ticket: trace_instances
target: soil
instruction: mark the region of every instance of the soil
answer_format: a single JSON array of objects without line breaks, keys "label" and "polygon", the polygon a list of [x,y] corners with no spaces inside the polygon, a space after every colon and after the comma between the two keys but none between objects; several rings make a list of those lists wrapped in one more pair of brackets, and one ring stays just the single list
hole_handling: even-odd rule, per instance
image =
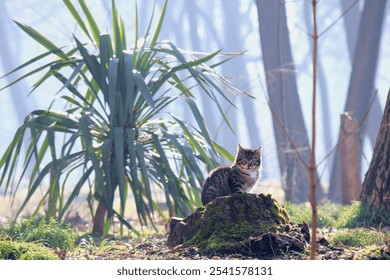
[{"label": "soil", "polygon": [[[278,254],[263,256],[258,254],[242,253],[219,253],[212,250],[201,250],[194,246],[190,246],[182,248],[169,248],[167,245],[167,235],[164,222],[160,222],[157,226],[157,233],[146,232],[140,237],[119,238],[118,236],[111,236],[102,243],[102,239],[94,238],[95,241],[91,244],[88,240],[88,235],[81,238],[73,251],[65,252],[58,252],[59,258],[70,260],[126,260],[130,259],[137,260],[227,260],[266,259],[289,260],[305,260],[309,259],[309,245],[303,253],[298,253],[293,251],[282,254]],[[318,233],[319,239],[317,243],[317,259],[324,260],[333,260],[390,259],[390,240],[379,244],[363,248],[355,248],[346,246],[340,243],[335,246],[331,246],[328,241],[331,236],[340,230],[330,228],[326,229],[321,229]],[[75,228],[84,228],[86,225],[86,221],[82,219],[73,219],[72,223]]]},{"label": "soil", "polygon": [[[64,255],[60,256],[62,259],[105,260],[125,260],[129,259],[146,260],[227,260],[266,259],[291,260],[305,260],[309,258],[309,252],[297,253],[293,252],[284,254],[261,256],[257,254],[228,253],[220,253],[210,250],[200,250],[195,247],[189,247],[177,249],[171,249],[167,247],[166,242],[167,239],[165,234],[154,234],[140,239],[134,239],[127,242],[119,240],[112,240],[107,243],[110,245],[105,245],[106,248],[96,249],[77,248],[72,252],[68,252]],[[376,259],[390,259],[390,246],[386,246],[380,245],[372,246],[368,249],[349,248],[341,244],[337,247],[328,245],[326,239],[323,238],[319,240],[317,250],[317,259],[324,260],[339,260]]]}]

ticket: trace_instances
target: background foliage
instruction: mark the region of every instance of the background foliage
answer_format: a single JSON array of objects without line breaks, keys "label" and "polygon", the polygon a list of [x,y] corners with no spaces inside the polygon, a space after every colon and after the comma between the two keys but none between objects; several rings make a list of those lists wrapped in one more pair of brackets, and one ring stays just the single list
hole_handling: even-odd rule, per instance
[{"label": "background foliage", "polygon": [[[63,218],[64,214],[83,188],[89,187],[88,199],[92,213],[93,196],[107,211],[106,233],[114,215],[124,224],[131,228],[124,216],[129,194],[133,196],[139,220],[145,224],[151,221],[155,211],[165,218],[164,210],[158,205],[158,197],[153,194],[158,188],[163,195],[170,215],[185,215],[200,203],[200,186],[204,179],[204,169],[211,170],[223,160],[232,160],[232,155],[210,138],[203,116],[194,100],[198,97],[192,91],[197,87],[217,106],[226,123],[230,124],[216,97],[218,95],[232,104],[229,96],[237,89],[213,69],[227,60],[217,61],[213,64],[205,64],[218,55],[219,51],[208,54],[199,55],[179,49],[175,44],[169,41],[158,42],[158,37],[163,23],[167,5],[166,0],[155,25],[152,17],[143,38],[138,35],[138,15],[136,11],[134,22],[136,32],[130,42],[124,24],[112,0],[112,35],[102,33],[92,11],[83,0],[79,1],[82,13],[69,1],[63,1],[87,40],[86,44],[74,36],[74,44],[59,47],[34,28],[19,22],[15,23],[38,43],[45,47],[48,51],[15,68],[10,74],[29,68],[34,68],[18,78],[7,87],[37,73],[44,72],[34,85],[31,92],[35,92],[48,79],[57,79],[62,85],[49,109],[32,111],[26,118],[0,161],[1,174],[0,183],[10,195],[15,195],[28,169],[32,169],[26,198],[19,210],[21,212],[38,189],[48,183],[37,210],[47,201],[47,217]],[[192,122],[182,119],[169,110],[171,104],[185,107]],[[73,186],[69,188],[69,180],[79,174],[81,168],[82,174]],[[63,110],[54,109],[55,103],[60,100],[66,104]],[[21,148],[23,142],[26,138],[29,145],[24,157]],[[119,211],[114,204],[116,195],[120,197]],[[23,167],[21,174],[16,174],[20,160]]]}]

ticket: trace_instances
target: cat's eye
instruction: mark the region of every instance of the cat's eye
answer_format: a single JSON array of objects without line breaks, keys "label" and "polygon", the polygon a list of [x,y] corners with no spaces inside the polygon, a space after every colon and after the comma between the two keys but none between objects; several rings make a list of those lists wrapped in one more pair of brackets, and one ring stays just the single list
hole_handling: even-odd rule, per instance
[{"label": "cat's eye", "polygon": [[246,165],[247,164],[247,160],[243,159],[239,159],[237,163],[240,165]]}]

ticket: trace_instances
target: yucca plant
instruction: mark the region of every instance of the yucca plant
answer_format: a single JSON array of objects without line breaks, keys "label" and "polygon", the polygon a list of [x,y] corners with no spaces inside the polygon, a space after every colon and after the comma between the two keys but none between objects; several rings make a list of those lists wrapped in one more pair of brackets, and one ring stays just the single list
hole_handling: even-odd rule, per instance
[{"label": "yucca plant", "polygon": [[[127,41],[125,24],[119,16],[114,1],[112,1],[112,35],[102,34],[92,13],[83,0],[78,1],[83,15],[70,0],[63,0],[65,5],[88,40],[82,43],[76,36],[71,47],[59,47],[33,28],[18,22],[18,26],[48,51],[23,64],[10,73],[41,63],[32,70],[7,86],[44,70],[43,76],[34,84],[33,92],[49,78],[57,79],[62,85],[53,103],[62,100],[67,108],[61,111],[50,108],[31,112],[17,131],[7,150],[0,160],[1,177],[0,183],[10,195],[15,194],[28,168],[32,166],[27,195],[19,210],[18,216],[39,188],[43,188],[45,193],[37,210],[47,202],[47,216],[61,219],[84,187],[89,187],[91,202],[98,201],[97,207],[91,207],[93,218],[93,231],[98,233],[107,232],[112,219],[115,215],[123,225],[131,227],[124,217],[128,196],[132,193],[139,220],[144,224],[151,223],[154,211],[164,215],[153,192],[154,188],[161,189],[170,214],[184,215],[200,204],[199,190],[204,178],[204,171],[213,168],[224,158],[232,161],[232,156],[211,138],[195,100],[197,94],[207,94],[228,123],[217,98],[223,98],[230,102],[229,96],[236,88],[212,69],[222,61],[208,66],[209,61],[217,56],[219,52],[199,56],[182,50],[169,41],[157,42],[167,6],[167,0],[163,4],[160,16],[154,29],[151,19],[144,38],[138,36],[138,16],[135,12],[135,30],[130,48]],[[172,104],[183,107],[195,122],[190,124],[169,111]],[[14,183],[23,141],[27,136],[27,132],[31,134],[22,165],[22,171],[16,178],[21,178]],[[120,207],[114,207],[115,196],[119,197]],[[75,177],[77,182],[70,187]],[[49,57],[53,60],[44,63]],[[194,88],[200,89],[195,94]],[[49,182],[45,189],[45,182]]]}]

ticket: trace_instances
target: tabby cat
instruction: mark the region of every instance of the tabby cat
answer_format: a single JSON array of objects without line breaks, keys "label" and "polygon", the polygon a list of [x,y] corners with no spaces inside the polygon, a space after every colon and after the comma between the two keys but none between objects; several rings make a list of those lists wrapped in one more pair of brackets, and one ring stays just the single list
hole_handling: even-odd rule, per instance
[{"label": "tabby cat", "polygon": [[237,154],[234,162],[232,166],[222,166],[213,170],[206,179],[202,187],[201,198],[203,205],[204,205],[218,197],[243,192],[249,192],[259,178],[261,169],[262,157],[262,149],[261,145],[258,149],[247,149],[243,148],[238,144]]}]

